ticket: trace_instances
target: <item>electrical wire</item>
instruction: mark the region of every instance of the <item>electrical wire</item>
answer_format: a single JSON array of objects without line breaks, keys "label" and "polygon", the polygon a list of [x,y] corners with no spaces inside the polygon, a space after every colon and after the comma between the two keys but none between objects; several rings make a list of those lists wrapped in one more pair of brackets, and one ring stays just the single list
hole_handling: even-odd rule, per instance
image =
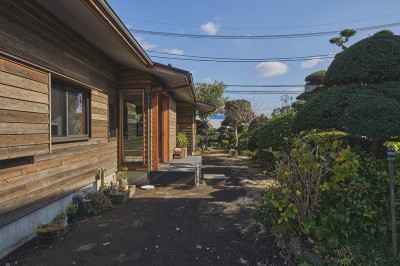
[{"label": "electrical wire", "polygon": [[333,54],[314,55],[306,56],[286,57],[266,58],[242,58],[220,57],[212,57],[206,56],[190,55],[186,55],[173,53],[165,52],[150,50],[146,50],[146,52],[166,55],[180,57],[196,58],[203,59],[224,60],[253,61],[278,61],[290,59],[302,59],[306,60],[313,59],[326,58],[330,58],[335,55]]},{"label": "electrical wire", "polygon": [[231,91],[227,90],[223,93],[232,94],[253,94],[251,95],[260,94],[302,94],[304,91],[269,91]]},{"label": "electrical wire", "polygon": [[[303,25],[279,26],[269,27],[220,27],[220,29],[227,30],[256,30],[277,29],[300,28],[318,27],[322,26],[337,25],[351,23],[355,22],[359,22],[378,19],[383,18],[391,17],[400,15],[400,13],[393,13],[395,14],[391,14],[380,16],[369,18],[354,20],[345,21],[332,23],[317,24]],[[135,21],[148,23],[153,24],[169,26],[174,26],[190,28],[199,28],[199,26],[194,25],[178,24],[163,22],[159,22],[155,21],[147,20],[136,19],[128,17],[120,17],[123,19]]]},{"label": "electrical wire", "polygon": [[[322,36],[331,35],[337,35],[342,31],[340,30],[320,32],[303,33],[285,34],[263,35],[216,35],[194,34],[175,33],[169,32],[150,31],[142,30],[131,30],[131,32],[136,33],[147,35],[151,35],[167,37],[187,38],[208,39],[265,39],[282,39],[301,38]],[[388,28],[400,26],[400,22],[393,23],[366,27],[354,28],[357,31],[364,31],[375,30],[384,28]]]},{"label": "electrical wire", "polygon": [[274,88],[291,87],[303,87],[304,85],[305,84],[297,85],[280,85],[282,84],[276,85],[253,85],[245,84],[241,85],[237,84],[225,84],[226,87],[246,87],[263,88]]},{"label": "electrical wire", "polygon": [[[183,58],[174,57],[160,56],[154,56],[153,54],[152,58],[170,59],[175,60],[187,61],[206,62],[227,63],[244,63],[265,62],[273,62],[277,61],[286,62],[301,61],[305,61],[310,60],[315,58],[294,59],[287,59],[275,60],[277,59],[270,60],[272,59],[267,60],[263,59],[253,60],[227,60],[207,59],[203,59]],[[334,58],[334,56],[330,56],[328,57],[320,57],[316,59],[327,59]]]}]

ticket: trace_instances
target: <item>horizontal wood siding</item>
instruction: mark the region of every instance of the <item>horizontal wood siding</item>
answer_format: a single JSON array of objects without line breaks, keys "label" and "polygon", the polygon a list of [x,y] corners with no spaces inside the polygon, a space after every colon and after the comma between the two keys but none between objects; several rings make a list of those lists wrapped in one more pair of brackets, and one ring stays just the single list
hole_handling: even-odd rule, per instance
[{"label": "horizontal wood siding", "polygon": [[[0,74],[0,160],[33,155],[33,162],[0,169],[0,227],[36,210],[81,188],[92,184],[96,179],[98,171],[102,168],[106,170],[106,176],[117,171],[117,141],[108,141],[108,101],[116,98],[117,78],[118,69],[117,64],[41,6],[35,1],[0,1]],[[90,92],[91,120],[90,140],[62,143],[50,143],[49,132],[50,117],[49,88],[49,75],[54,78],[60,79]],[[36,70],[32,65],[43,67],[51,73]],[[10,60],[6,53],[22,60]]]},{"label": "horizontal wood siding", "polygon": [[[35,1],[17,1],[5,0],[0,2],[0,48],[8,52],[49,69],[55,72],[77,80],[100,89],[110,94],[115,95],[117,65],[103,53],[70,28]],[[38,87],[25,83],[20,83],[30,87]],[[41,84],[44,80],[35,80]]]},{"label": "horizontal wood siding", "polygon": [[176,107],[176,103],[170,96],[169,101],[169,127],[170,133],[169,137],[170,145],[170,158],[173,158],[173,151],[176,146],[177,128],[177,120]]},{"label": "horizontal wood siding", "polygon": [[[87,142],[75,143],[75,145],[67,144],[53,144],[54,149],[51,154],[39,155],[35,157],[35,162],[31,164],[27,164],[10,168],[0,169],[0,226],[12,221],[10,217],[17,218],[28,213],[33,210],[32,205],[41,202],[49,203],[49,199],[57,199],[67,195],[82,187],[86,186],[96,180],[96,176],[100,168],[106,169],[106,174],[111,174],[117,170],[117,146],[116,142],[109,142],[105,140],[98,139]],[[18,211],[18,215],[9,212],[14,211]]]},{"label": "horizontal wood siding", "polygon": [[193,133],[194,126],[193,121],[193,117],[195,113],[195,110],[193,104],[182,102],[177,102],[176,104],[177,116],[177,123],[178,131],[180,132],[184,132],[188,138],[189,145],[188,148],[188,154],[190,154],[194,151],[192,146],[194,134]]},{"label": "horizontal wood siding", "polygon": [[0,160],[36,155],[50,152],[49,135],[49,75],[40,71],[34,69],[0,57]]},{"label": "horizontal wood siding", "polygon": [[97,91],[92,91],[91,104],[92,110],[91,108],[92,116],[92,138],[108,138],[108,118],[109,120],[108,111],[108,95]]}]

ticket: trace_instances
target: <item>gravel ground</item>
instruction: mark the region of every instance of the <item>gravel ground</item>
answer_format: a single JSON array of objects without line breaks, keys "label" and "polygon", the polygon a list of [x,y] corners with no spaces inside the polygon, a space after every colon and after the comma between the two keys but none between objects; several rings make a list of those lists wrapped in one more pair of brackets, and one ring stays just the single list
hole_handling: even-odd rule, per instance
[{"label": "gravel ground", "polygon": [[271,181],[256,179],[256,174],[262,170],[250,160],[245,158],[229,158],[226,151],[215,150],[203,155],[202,173],[224,174],[229,178],[225,186],[213,187],[203,183],[198,186],[179,186],[157,187],[151,191],[137,189],[133,198],[121,205],[114,205],[112,210],[101,215],[83,220],[71,228],[65,238],[59,240],[50,248],[38,248],[34,239],[0,261],[0,265],[199,265],[286,265],[279,257],[279,251],[263,225],[252,219],[251,212],[261,199],[261,190],[270,185]]}]

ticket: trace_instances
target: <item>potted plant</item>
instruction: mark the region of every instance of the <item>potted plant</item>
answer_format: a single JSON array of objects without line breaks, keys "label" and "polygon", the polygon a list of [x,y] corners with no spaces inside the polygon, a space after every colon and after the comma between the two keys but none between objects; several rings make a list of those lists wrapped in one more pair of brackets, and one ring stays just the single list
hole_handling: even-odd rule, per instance
[{"label": "potted plant", "polygon": [[53,244],[56,238],[65,234],[66,230],[65,231],[65,227],[61,222],[57,221],[55,223],[41,224],[37,226],[35,230],[37,237],[37,243],[39,247],[48,247]]},{"label": "potted plant", "polygon": [[186,156],[187,154],[187,149],[189,142],[187,137],[185,133],[184,132],[180,132],[177,134],[177,138],[176,143],[177,147],[183,150],[183,156]]},{"label": "potted plant", "polygon": [[65,226],[69,225],[68,224],[68,220],[67,222],[68,217],[67,217],[66,213],[62,212],[56,216],[55,219],[56,223],[58,221],[64,225]]},{"label": "potted plant", "polygon": [[124,191],[128,190],[128,186],[127,173],[128,169],[127,167],[123,167],[118,170],[116,174],[116,179],[120,181],[120,185],[122,189],[122,191]]},{"label": "potted plant", "polygon": [[67,205],[66,209],[67,217],[67,223],[70,224],[75,224],[76,221],[78,217],[78,205],[73,203],[68,205]]}]

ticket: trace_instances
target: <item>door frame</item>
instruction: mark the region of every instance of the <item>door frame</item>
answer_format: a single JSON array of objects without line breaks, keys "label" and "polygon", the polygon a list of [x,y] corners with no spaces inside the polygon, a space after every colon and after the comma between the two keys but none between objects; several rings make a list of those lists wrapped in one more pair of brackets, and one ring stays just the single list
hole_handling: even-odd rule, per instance
[{"label": "door frame", "polygon": [[[118,116],[119,120],[118,127],[119,127],[118,134],[118,167],[126,167],[130,170],[135,170],[144,166],[146,161],[146,152],[145,141],[146,135],[145,126],[145,108],[144,89],[124,89],[119,91],[119,104],[118,108],[119,112]],[[142,158],[142,163],[136,162],[123,162],[122,158],[123,156],[123,122],[124,124],[123,104],[124,94],[135,93],[139,92],[141,93],[142,105],[143,127],[142,132],[142,151],[143,149]]]}]

